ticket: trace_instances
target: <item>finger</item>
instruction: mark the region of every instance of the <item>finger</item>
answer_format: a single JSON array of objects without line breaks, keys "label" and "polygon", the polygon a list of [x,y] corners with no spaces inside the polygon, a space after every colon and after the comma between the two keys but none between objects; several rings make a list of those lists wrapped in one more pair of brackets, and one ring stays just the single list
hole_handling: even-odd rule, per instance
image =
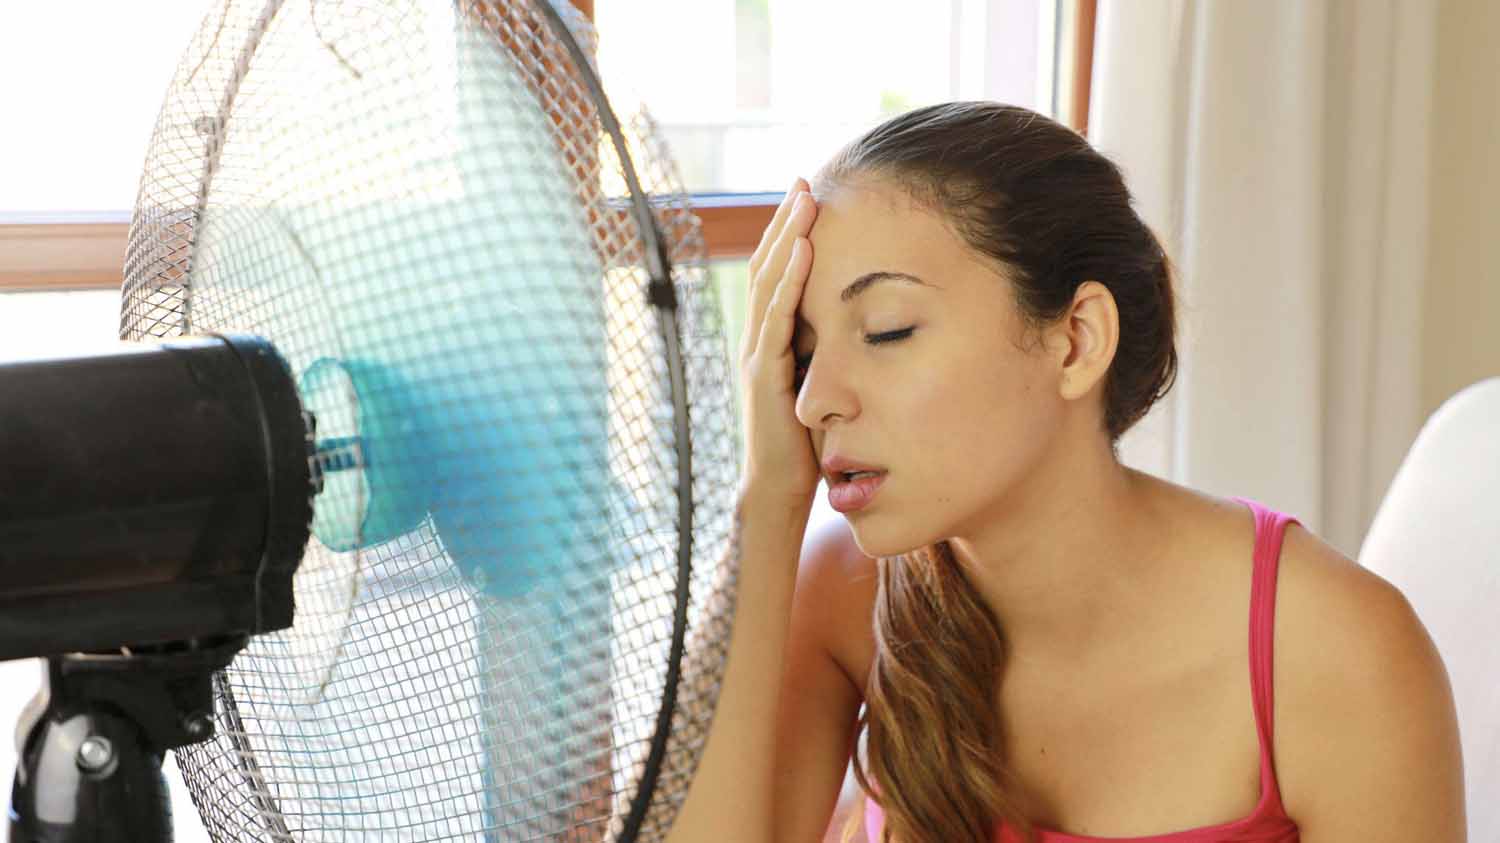
[{"label": "finger", "polygon": [[[802,195],[808,195],[803,180],[799,177],[796,181],[762,235],[761,241],[749,262],[749,281],[746,292],[746,312],[760,314],[767,294],[756,295],[757,288],[769,283],[773,285],[780,274],[782,267],[777,261],[784,258],[785,250],[778,251],[777,246],[781,241],[789,224],[796,217]],[[751,332],[747,335],[753,339],[759,332]],[[756,302],[760,302],[762,307],[756,307]]]},{"label": "finger", "polygon": [[806,192],[807,186],[803,179],[798,177],[781,202],[774,213],[750,259],[750,273],[752,278],[764,262],[767,253],[784,225],[796,198],[802,192]]},{"label": "finger", "polygon": [[746,311],[746,330],[745,339],[752,344],[746,351],[749,355],[754,353],[754,344],[758,339],[768,303],[785,271],[792,247],[796,239],[807,235],[816,216],[816,204],[810,194],[803,193],[795,203],[786,224],[770,250],[767,260],[751,279]]},{"label": "finger", "polygon": [[803,182],[799,176],[785,195],[762,234],[759,242],[748,261],[745,306],[745,321],[741,336],[740,349],[741,359],[747,358],[753,349],[754,339],[759,333],[759,326],[756,290],[759,284],[766,258],[773,244],[782,231],[800,192],[799,187]]},{"label": "finger", "polygon": [[760,365],[773,367],[767,371],[785,372],[784,387],[789,391],[792,383],[790,368],[794,356],[791,345],[794,334],[796,312],[812,264],[811,243],[807,238],[798,236],[795,240],[784,271],[767,310],[758,345],[759,353],[765,358]]}]

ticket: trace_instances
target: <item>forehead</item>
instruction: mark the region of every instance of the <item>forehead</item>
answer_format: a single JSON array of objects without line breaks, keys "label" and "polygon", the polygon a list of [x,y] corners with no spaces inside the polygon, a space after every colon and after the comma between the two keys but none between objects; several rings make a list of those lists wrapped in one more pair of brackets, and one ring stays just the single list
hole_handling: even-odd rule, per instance
[{"label": "forehead", "polygon": [[[894,297],[955,296],[976,273],[984,273],[987,268],[938,213],[916,204],[899,188],[865,183],[835,187],[826,193],[817,193],[818,215],[808,236],[813,246],[813,264],[798,311],[800,321],[816,323],[860,304]],[[911,274],[940,289],[900,283],[879,283],[845,304],[840,293],[854,280],[872,272],[891,272]]]}]

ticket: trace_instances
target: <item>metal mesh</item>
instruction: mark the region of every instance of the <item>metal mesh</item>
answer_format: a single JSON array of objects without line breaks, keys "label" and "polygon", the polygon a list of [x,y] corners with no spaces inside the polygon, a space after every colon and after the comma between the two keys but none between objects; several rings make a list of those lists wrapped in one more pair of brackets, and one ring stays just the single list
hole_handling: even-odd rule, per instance
[{"label": "metal mesh", "polygon": [[[208,14],[181,61],[154,130],[130,232],[120,334],[134,340],[233,330],[268,337],[285,356],[323,436],[360,437],[366,449],[356,470],[329,475],[315,500],[314,535],[295,580],[295,626],[257,638],[215,681],[215,737],[177,753],[192,798],[215,841],[617,840],[638,797],[653,739],[667,740],[639,840],[663,838],[699,757],[720,685],[735,593],[733,500],[740,454],[718,301],[706,278],[701,230],[647,115],[623,119],[630,155],[667,244],[679,306],[675,328],[647,301],[646,241],[630,214],[624,166],[564,45],[530,2],[228,0]],[[687,443],[675,435],[663,326],[680,332],[690,421]],[[684,447],[692,453],[692,574],[679,578],[678,459]],[[685,611],[687,644],[668,732],[659,736],[677,611]],[[573,36],[592,54],[591,26],[563,4]]]}]

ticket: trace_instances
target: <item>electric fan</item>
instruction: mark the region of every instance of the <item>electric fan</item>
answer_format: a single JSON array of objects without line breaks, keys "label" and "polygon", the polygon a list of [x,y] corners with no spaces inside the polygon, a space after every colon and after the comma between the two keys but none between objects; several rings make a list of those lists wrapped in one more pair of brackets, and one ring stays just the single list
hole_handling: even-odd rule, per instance
[{"label": "electric fan", "polygon": [[[259,525],[244,545],[257,549],[237,586],[255,612],[206,611],[188,589],[150,602],[132,641],[62,641],[56,630],[82,621],[62,603],[35,639],[53,644],[53,697],[79,669],[101,660],[196,654],[197,679],[169,682],[184,719],[157,728],[157,744],[174,748],[192,799],[214,841],[635,841],[664,837],[700,755],[717,697],[735,598],[734,508],[740,448],[719,302],[705,276],[701,233],[648,116],[616,120],[592,64],[592,28],[571,6],[543,1],[226,0],[209,12],[183,58],[156,122],[129,235],[120,334],[143,349],[97,365],[52,366],[54,391],[96,400],[90,447],[131,449],[114,482],[119,506],[173,511],[179,556],[164,578],[207,582],[230,568],[200,514]],[[248,420],[214,449],[266,457],[214,461],[175,445],[174,435]],[[106,757],[95,745],[92,767],[75,733],[78,787],[95,787]],[[125,584],[100,580],[91,611],[104,618]],[[145,391],[149,371],[172,374],[174,390]],[[163,496],[190,486],[191,504]],[[141,539],[123,527],[116,544]]]}]

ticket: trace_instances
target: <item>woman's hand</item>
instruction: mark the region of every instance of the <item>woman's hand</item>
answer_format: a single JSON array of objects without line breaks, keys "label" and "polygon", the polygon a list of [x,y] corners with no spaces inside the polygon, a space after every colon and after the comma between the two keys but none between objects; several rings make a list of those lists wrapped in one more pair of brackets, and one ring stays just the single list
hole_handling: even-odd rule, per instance
[{"label": "woman's hand", "polygon": [[794,414],[797,391],[792,343],[795,316],[813,260],[808,234],[818,211],[807,183],[799,177],[773,216],[749,262],[749,286],[745,329],[740,348],[740,379],[744,399],[743,420],[746,462],[741,495],[786,505],[806,515],[821,475],[808,431]]}]

